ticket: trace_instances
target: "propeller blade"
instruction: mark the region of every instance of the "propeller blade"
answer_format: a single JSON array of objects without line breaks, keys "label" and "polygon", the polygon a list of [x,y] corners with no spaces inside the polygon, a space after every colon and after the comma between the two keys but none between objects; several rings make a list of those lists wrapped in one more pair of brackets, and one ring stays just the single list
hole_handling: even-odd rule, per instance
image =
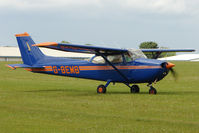
[{"label": "propeller blade", "polygon": [[178,76],[176,72],[173,68],[168,69],[172,72],[171,73],[175,80],[179,79],[178,78]]}]

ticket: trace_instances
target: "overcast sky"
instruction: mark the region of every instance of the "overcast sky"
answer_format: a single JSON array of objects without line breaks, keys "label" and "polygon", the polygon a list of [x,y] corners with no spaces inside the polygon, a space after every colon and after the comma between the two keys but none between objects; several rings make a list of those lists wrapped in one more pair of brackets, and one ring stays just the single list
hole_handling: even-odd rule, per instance
[{"label": "overcast sky", "polygon": [[65,40],[74,43],[83,44],[87,43],[104,46],[124,48],[137,48],[141,42],[148,41],[155,41],[161,46],[173,48],[192,48],[199,49],[199,0],[0,0],[0,45],[17,45],[14,34],[19,33],[28,32],[36,43],[51,41],[59,42]]}]

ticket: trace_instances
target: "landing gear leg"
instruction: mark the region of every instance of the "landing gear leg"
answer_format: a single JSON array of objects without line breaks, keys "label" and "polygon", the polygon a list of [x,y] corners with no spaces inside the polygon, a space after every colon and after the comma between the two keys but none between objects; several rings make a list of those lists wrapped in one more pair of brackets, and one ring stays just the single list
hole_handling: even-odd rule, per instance
[{"label": "landing gear leg", "polygon": [[106,84],[107,85],[99,85],[97,88],[97,93],[106,93],[106,89],[110,83],[111,81],[112,80],[108,80]]},{"label": "landing gear leg", "polygon": [[146,85],[150,87],[149,92],[149,94],[155,94],[153,95],[157,94],[157,90],[151,85],[153,84],[148,84],[150,85]]}]

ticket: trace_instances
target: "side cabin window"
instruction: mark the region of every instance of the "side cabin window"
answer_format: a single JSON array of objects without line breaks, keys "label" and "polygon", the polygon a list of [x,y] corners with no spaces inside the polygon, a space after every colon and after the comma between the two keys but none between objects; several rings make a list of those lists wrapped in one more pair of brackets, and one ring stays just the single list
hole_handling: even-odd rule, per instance
[{"label": "side cabin window", "polygon": [[133,59],[129,53],[125,53],[124,56],[124,57],[126,61],[126,62],[130,62],[134,60]]},{"label": "side cabin window", "polygon": [[91,61],[92,63],[97,64],[105,64],[105,59],[104,61],[103,57],[99,56],[96,56],[92,58]]},{"label": "side cabin window", "polygon": [[[127,62],[130,62],[135,60],[139,58],[147,58],[144,53],[140,50],[134,49],[128,49],[128,52],[123,54],[122,56],[122,54],[116,55],[108,55],[107,58],[111,63],[115,64],[119,63],[123,63],[124,62],[123,59]],[[89,60],[93,63],[98,64],[104,64],[107,62],[102,58],[104,57],[99,56],[95,56]]]},{"label": "side cabin window", "polygon": [[126,62],[130,62],[139,58],[147,58],[143,52],[141,50],[137,49],[128,49],[128,53],[125,53],[124,55]]},{"label": "side cabin window", "polygon": [[[122,63],[123,61],[122,55],[108,55],[107,58],[110,62],[114,64],[117,63]],[[91,61],[92,63],[99,64],[105,64],[106,61],[102,58],[104,57],[98,56],[96,56],[92,58]]]},{"label": "side cabin window", "polygon": [[122,63],[123,61],[122,55],[110,55],[106,57],[108,58],[107,59],[112,63]]}]

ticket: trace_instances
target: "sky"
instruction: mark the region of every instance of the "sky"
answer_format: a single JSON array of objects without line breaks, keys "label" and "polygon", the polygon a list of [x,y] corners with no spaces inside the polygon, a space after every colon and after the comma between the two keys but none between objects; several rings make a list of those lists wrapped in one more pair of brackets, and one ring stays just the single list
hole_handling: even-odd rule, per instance
[{"label": "sky", "polygon": [[16,46],[17,44],[14,34],[28,32],[36,43],[47,42],[51,41],[54,42],[60,42],[63,40],[76,44],[87,44],[87,43],[101,46],[105,46],[119,48],[138,48],[140,43],[147,41],[153,41],[157,42],[159,46],[173,48],[190,48],[199,49],[199,7],[198,9],[199,1],[197,0],[0,0],[0,45]]}]

